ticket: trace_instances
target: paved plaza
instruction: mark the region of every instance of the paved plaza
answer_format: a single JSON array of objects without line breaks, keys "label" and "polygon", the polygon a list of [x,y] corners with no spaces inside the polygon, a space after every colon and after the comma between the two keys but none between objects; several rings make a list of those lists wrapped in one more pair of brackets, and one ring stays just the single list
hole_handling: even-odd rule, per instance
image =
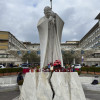
[{"label": "paved plaza", "polygon": [[[4,92],[0,92],[0,100],[11,100],[15,98],[20,94],[19,90],[15,90],[17,91],[10,91]],[[84,90],[86,98],[89,98],[86,100],[100,100],[100,92],[93,91],[85,90]]]},{"label": "paved plaza", "polygon": [[100,92],[96,91],[84,90],[86,98],[89,98],[91,100],[100,100]]},{"label": "paved plaza", "polygon": [[4,92],[0,92],[0,100],[11,100],[16,97],[20,94],[19,90],[15,90],[17,91],[10,91]]},{"label": "paved plaza", "polygon": [[[18,86],[17,85],[7,86],[5,84],[4,88],[3,86],[0,86],[0,100],[11,100],[17,97],[18,95],[19,97],[20,91],[19,93]],[[82,85],[84,89],[84,91],[86,98],[89,98],[86,100],[100,100],[100,91],[97,91],[98,86],[100,89],[100,85],[93,85],[87,84],[89,85],[85,84],[83,85]],[[16,83],[16,80],[17,76],[8,76],[10,77],[5,76],[0,78],[2,79],[3,77],[3,80],[6,80],[5,83],[9,83],[9,80],[11,80],[11,83],[14,84]],[[93,75],[79,75],[82,77],[87,77],[90,78],[95,76]],[[88,82],[88,81],[89,80],[85,81]],[[8,81],[7,79],[8,77]]]}]

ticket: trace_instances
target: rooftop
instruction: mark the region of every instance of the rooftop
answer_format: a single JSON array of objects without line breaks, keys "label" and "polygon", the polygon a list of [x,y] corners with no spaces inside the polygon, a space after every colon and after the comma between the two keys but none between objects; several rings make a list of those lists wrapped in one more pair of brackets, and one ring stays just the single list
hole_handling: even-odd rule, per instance
[{"label": "rooftop", "polygon": [[93,29],[89,29],[91,30],[79,41],[81,42],[87,37],[99,26],[99,22],[97,22],[92,28]]},{"label": "rooftop", "polygon": [[100,19],[100,12],[96,17],[95,19]]}]

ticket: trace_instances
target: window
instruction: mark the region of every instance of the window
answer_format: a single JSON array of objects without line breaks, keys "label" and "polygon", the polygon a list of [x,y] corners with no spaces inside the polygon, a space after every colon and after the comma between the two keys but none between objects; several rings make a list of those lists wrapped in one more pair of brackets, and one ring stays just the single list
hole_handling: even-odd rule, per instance
[{"label": "window", "polygon": [[0,54],[0,58],[8,58],[8,54]]}]

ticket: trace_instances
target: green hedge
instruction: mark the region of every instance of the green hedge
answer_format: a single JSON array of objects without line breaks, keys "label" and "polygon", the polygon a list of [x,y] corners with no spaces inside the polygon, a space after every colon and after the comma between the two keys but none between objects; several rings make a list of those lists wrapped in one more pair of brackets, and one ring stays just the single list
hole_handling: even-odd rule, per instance
[{"label": "green hedge", "polygon": [[2,68],[4,69],[0,69],[0,73],[7,73],[18,72],[22,72],[24,70],[21,68]]},{"label": "green hedge", "polygon": [[76,71],[78,74],[79,76],[81,73],[81,71]]},{"label": "green hedge", "polygon": [[87,73],[90,72],[95,72],[93,73],[97,72],[100,72],[100,68],[98,67],[83,67],[82,66],[81,71],[86,71]]},{"label": "green hedge", "polygon": [[83,67],[82,66],[81,71],[86,71],[88,74],[89,70],[89,67]]}]

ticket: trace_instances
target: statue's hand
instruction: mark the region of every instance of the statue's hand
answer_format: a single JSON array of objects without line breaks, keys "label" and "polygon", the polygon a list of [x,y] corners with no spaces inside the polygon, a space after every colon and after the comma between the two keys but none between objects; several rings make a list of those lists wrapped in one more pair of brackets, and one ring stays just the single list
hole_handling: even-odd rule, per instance
[{"label": "statue's hand", "polygon": [[49,18],[49,23],[51,24],[55,24],[55,20],[51,15]]}]

